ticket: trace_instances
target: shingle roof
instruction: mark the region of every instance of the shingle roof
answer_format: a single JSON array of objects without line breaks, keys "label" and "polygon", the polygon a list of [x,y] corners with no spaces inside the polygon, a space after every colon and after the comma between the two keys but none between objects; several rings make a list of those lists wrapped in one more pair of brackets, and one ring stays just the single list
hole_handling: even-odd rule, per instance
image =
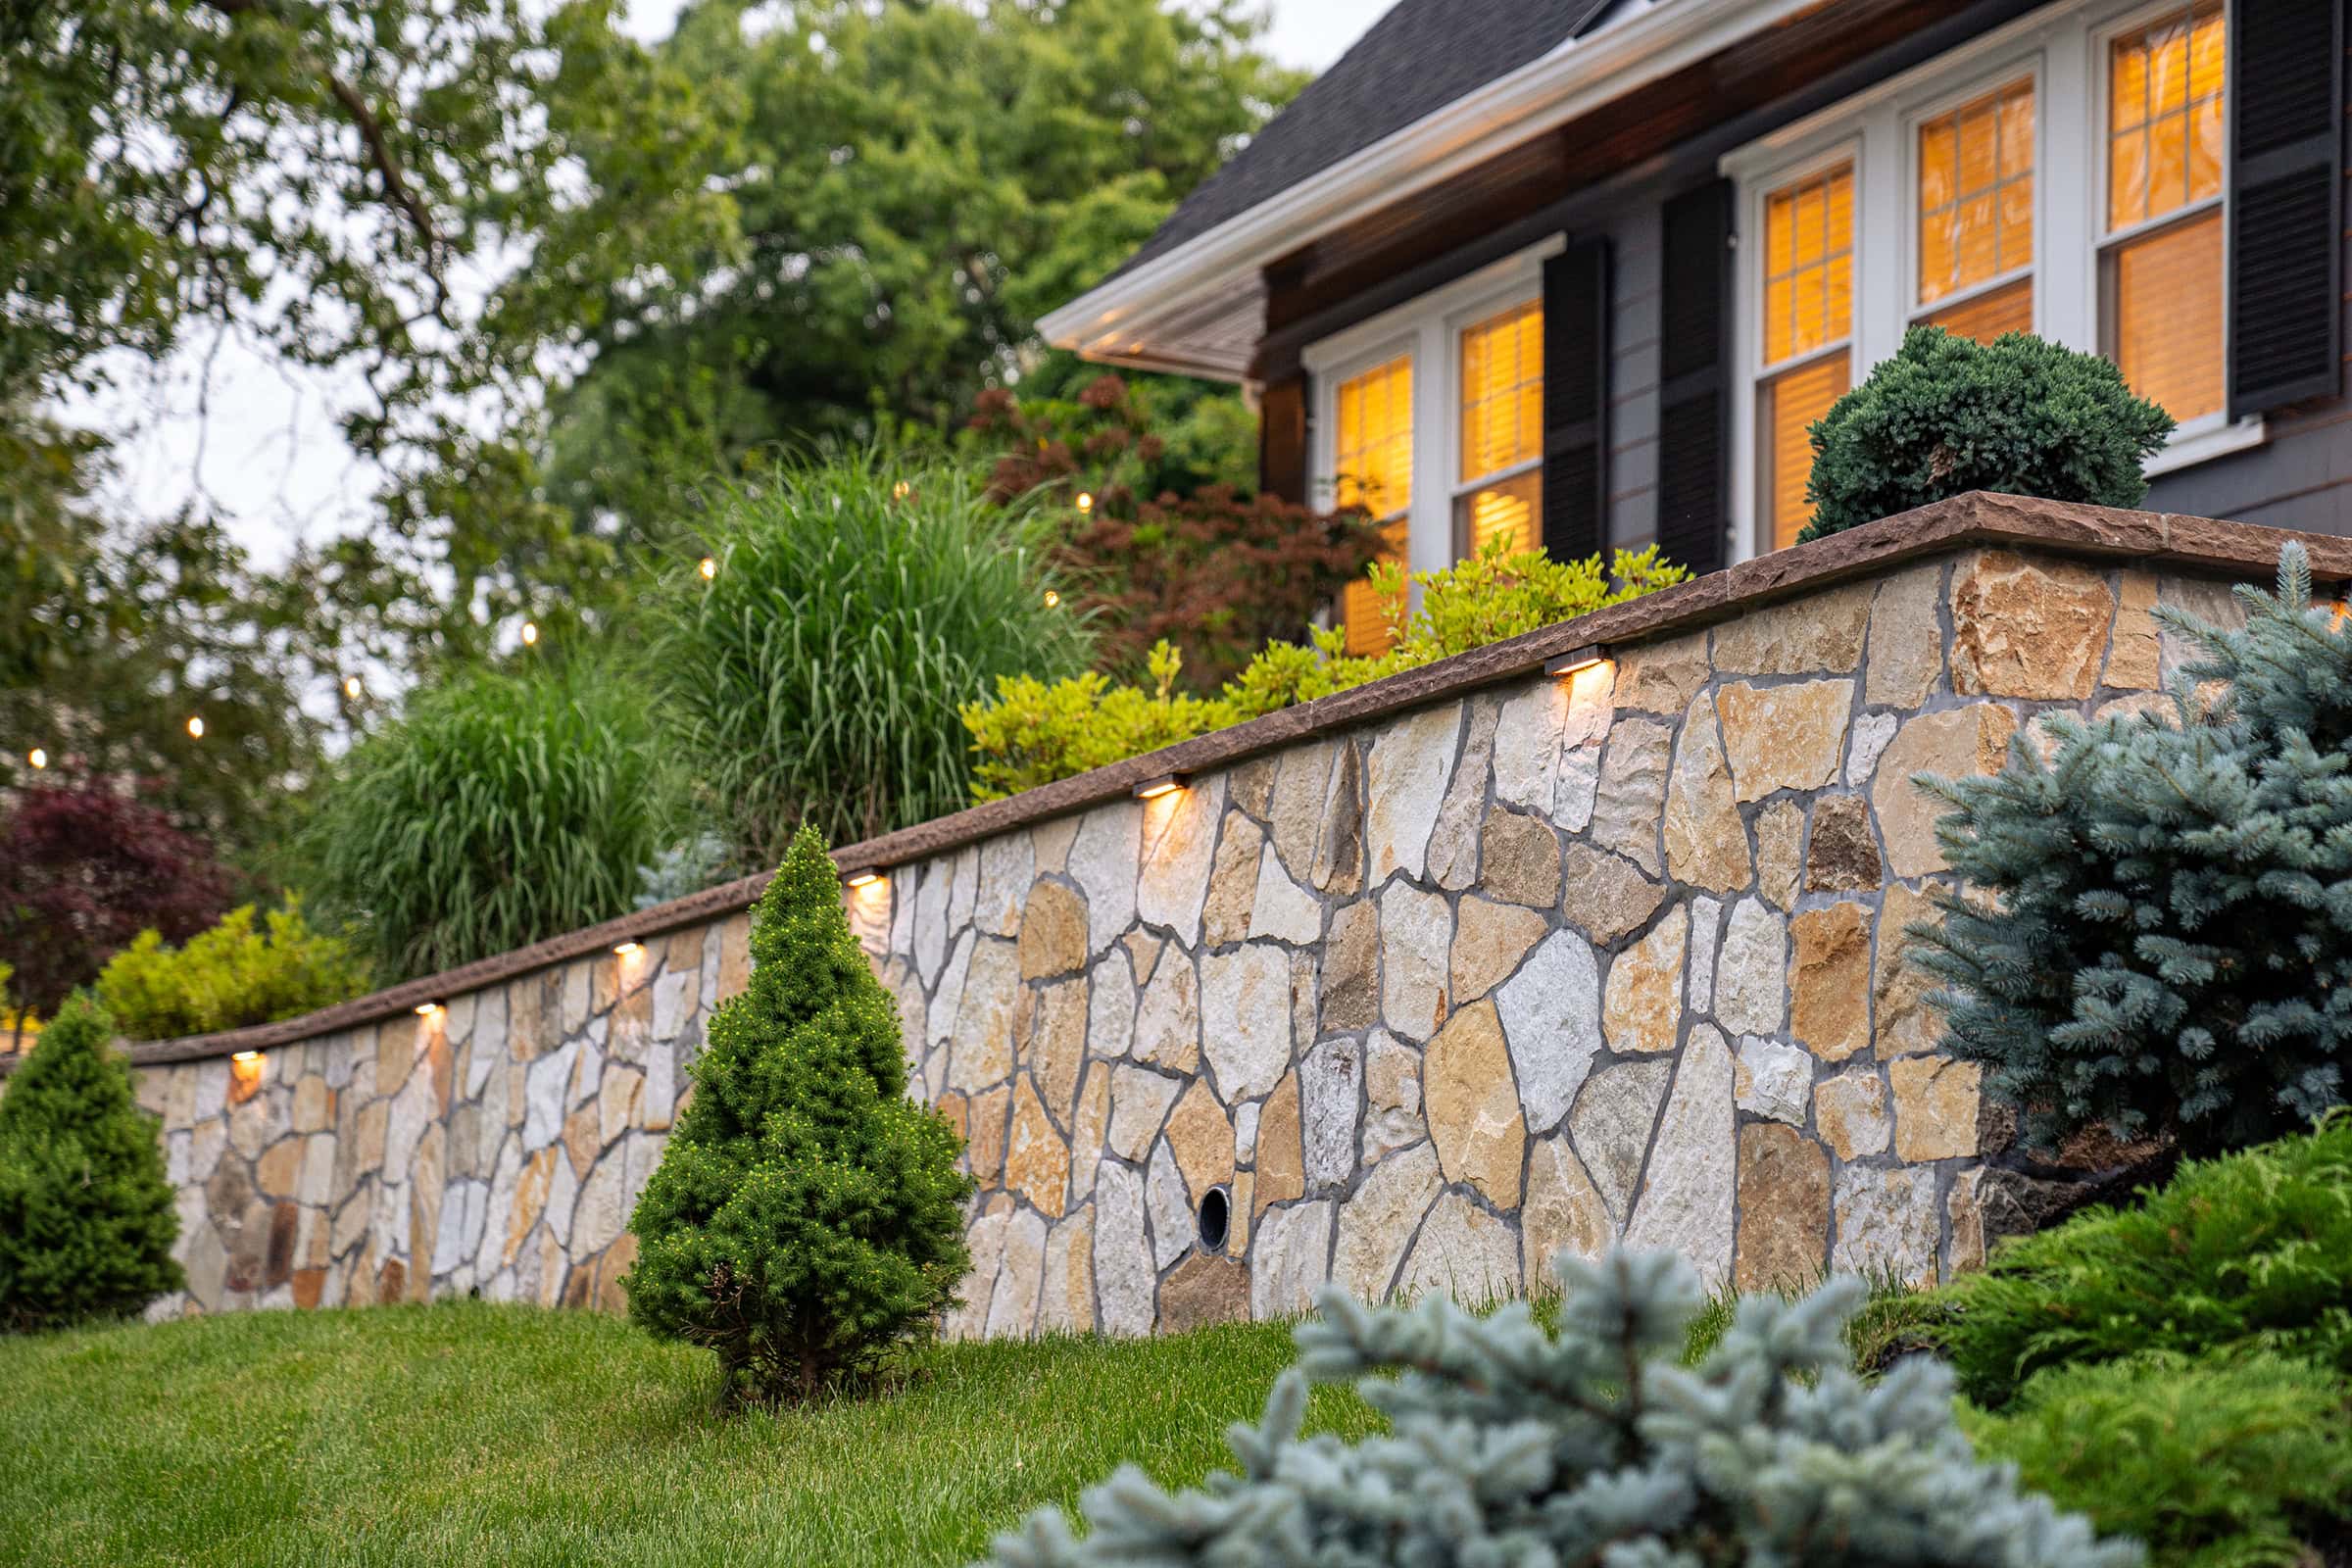
[{"label": "shingle roof", "polygon": [[1602,0],[1399,0],[1368,31],[1222,168],[1189,196],[1119,271],[1124,271],[1231,219],[1548,51],[1611,8]]}]

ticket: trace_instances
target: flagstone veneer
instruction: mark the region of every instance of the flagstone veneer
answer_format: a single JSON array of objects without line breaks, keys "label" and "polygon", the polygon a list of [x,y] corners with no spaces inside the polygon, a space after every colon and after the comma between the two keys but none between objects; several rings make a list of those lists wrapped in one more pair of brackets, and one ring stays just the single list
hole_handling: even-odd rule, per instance
[{"label": "flagstone veneer", "polygon": [[[2157,605],[2229,615],[2228,578],[2268,578],[2283,535],[2205,520],[1973,496],[1859,529],[1403,676],[841,852],[885,876],[845,896],[853,925],[899,1004],[913,1086],[966,1136],[974,1264],[952,1333],[1121,1332],[1298,1311],[1327,1279],[1370,1296],[1443,1287],[1475,1297],[1526,1289],[1558,1249],[1590,1254],[1619,1239],[1684,1250],[1711,1279],[1757,1287],[1837,1266],[1929,1280],[1982,1257],[1989,1115],[1974,1068],[1938,1056],[1925,984],[1896,958],[1945,866],[1916,773],[1986,771],[2036,713],[2140,707],[2184,654]],[[161,1114],[190,1287],[161,1311],[480,1295],[614,1307],[633,1248],[624,1221],[675,1116],[710,1010],[743,985],[753,880],[268,1030],[135,1048],[143,1101]],[[1610,661],[1563,679],[1541,673],[1546,657],[1597,641]],[[2309,540],[2323,577],[2352,569],[2346,541]],[[1171,772],[1185,788],[1139,803],[1134,785]],[[1209,1193],[1223,1195],[1222,1242],[1200,1234]]]}]

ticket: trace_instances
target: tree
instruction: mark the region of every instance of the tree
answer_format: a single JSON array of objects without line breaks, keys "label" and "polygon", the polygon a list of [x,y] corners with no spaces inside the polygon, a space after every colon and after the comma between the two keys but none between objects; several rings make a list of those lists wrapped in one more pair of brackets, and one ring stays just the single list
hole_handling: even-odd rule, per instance
[{"label": "tree", "polygon": [[[993,1561],[1004,1568],[1104,1568],[1135,1563],[1395,1568],[1427,1564],[1603,1564],[1618,1568],[1803,1564],[1810,1568],[2137,1568],[2137,1545],[2096,1539],[2089,1522],[2017,1487],[2014,1471],[1978,1463],[1953,1420],[1950,1373],[1926,1357],[1904,1360],[1872,1386],[1855,1376],[1841,1334],[1865,1295],[1860,1280],[1841,1278],[1793,1302],[1769,1294],[1743,1298],[1721,1344],[1694,1369],[1675,1364],[1702,1297],[1694,1269],[1676,1253],[1615,1254],[1590,1265],[1565,1253],[1555,1265],[1567,1287],[1554,1336],[1519,1301],[1482,1319],[1434,1295],[1415,1307],[1372,1308],[1330,1287],[1297,1335],[1299,1362],[1278,1379],[1260,1426],[1228,1429],[1241,1473],[1214,1475],[1204,1490],[1169,1494],[1129,1465],[1082,1499],[1092,1530],[1078,1542],[1057,1506],[998,1539]],[[1299,1434],[1310,1384],[1350,1382],[1392,1429],[1353,1445]]]},{"label": "tree", "polygon": [[107,784],[95,782],[25,789],[0,824],[0,959],[13,967],[15,1000],[46,1015],[75,988],[91,981],[109,957],[150,927],[170,941],[183,941],[212,925],[229,905],[234,880],[203,842],[177,829],[163,811]]},{"label": "tree", "polygon": [[[2056,744],[2050,762],[2021,734],[2000,772],[1984,778],[1924,781],[1957,808],[1937,825],[1938,839],[1967,895],[1944,894],[1918,961],[1947,986],[1938,996],[1954,1055],[1984,1064],[1986,1091],[2024,1109],[2030,1133],[2050,1145],[2101,1123],[2125,1140],[2167,1135],[2190,1154],[2223,1151],[2299,1130],[2345,1098],[2352,1049],[2352,634],[2310,599],[2311,572],[2300,545],[2282,550],[2277,593],[2237,588],[2251,614],[2243,631],[2219,631],[2169,606],[2156,612],[2206,650],[2176,678],[2171,712],[2086,723],[2068,714],[2038,719]],[[2228,683],[2209,707],[2196,683]]]},{"label": "tree", "polygon": [[172,1188],[166,1177],[155,1118],[137,1109],[128,1064],[113,1052],[114,1027],[108,1015],[85,998],[76,998],[50,1022],[0,1097],[0,1328],[28,1332],[136,1313],[157,1296],[181,1288],[183,1273],[170,1252],[179,1225]]},{"label": "tree", "polygon": [[[1152,0],[986,0],[968,5],[803,0],[762,8],[757,28],[733,0],[689,7],[660,61],[693,79],[727,83],[748,106],[740,163],[719,172],[740,216],[740,265],[696,267],[702,285],[615,289],[594,314],[594,362],[561,396],[548,465],[551,496],[615,539],[662,539],[675,527],[678,492],[711,474],[735,474],[776,442],[951,432],[986,387],[1015,383],[1043,398],[1074,393],[1094,372],[1035,344],[1035,319],[1092,285],[1152,232],[1177,199],[1203,180],[1302,83],[1253,47],[1261,23],[1238,0],[1175,7]],[[1163,388],[1162,423],[1182,422],[1182,397]],[[1247,424],[1228,419],[1218,439],[1248,450]]]},{"label": "tree", "polygon": [[819,835],[804,827],[753,913],[751,984],[717,1010],[692,1073],[695,1093],[630,1221],[642,1250],[625,1282],[632,1318],[657,1334],[715,1350],[720,1372],[719,1406],[811,1396],[843,1380],[861,1376],[933,1334],[969,1264],[960,1210],[974,1184],[955,1167],[960,1141],[938,1112],[909,1101],[897,1010],[849,930],[837,873]]},{"label": "tree", "polygon": [[601,566],[569,547],[561,514],[534,505],[504,443],[468,435],[483,424],[501,430],[535,407],[543,365],[580,344],[610,289],[652,272],[690,285],[692,258],[729,255],[731,202],[706,175],[729,164],[730,107],[618,33],[614,0],[563,0],[545,8],[495,0],[83,0],[71,6],[34,0],[0,29],[0,385],[38,397],[104,382],[126,351],[158,360],[208,330],[244,336],[292,365],[356,370],[367,398],[339,415],[351,444],[393,465],[388,515],[417,575],[439,565],[457,574],[435,636],[473,646],[484,621],[514,602],[517,565]]}]

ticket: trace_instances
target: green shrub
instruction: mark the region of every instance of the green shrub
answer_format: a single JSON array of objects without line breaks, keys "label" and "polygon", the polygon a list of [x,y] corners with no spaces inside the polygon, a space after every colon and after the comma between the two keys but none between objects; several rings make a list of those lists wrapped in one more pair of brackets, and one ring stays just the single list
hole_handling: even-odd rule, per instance
[{"label": "green shrub", "polygon": [[[1148,662],[1152,689],[1119,684],[1095,671],[1057,682],[1029,675],[999,677],[995,702],[966,705],[961,716],[981,760],[975,770],[974,799],[1005,796],[1546,626],[1684,581],[1688,571],[1660,560],[1654,547],[1636,554],[1620,551],[1606,570],[1599,558],[1554,563],[1540,549],[1513,553],[1498,541],[1450,567],[1413,576],[1423,589],[1421,609],[1395,624],[1395,644],[1382,656],[1348,657],[1341,631],[1317,632],[1312,647],[1271,642],[1212,698],[1196,698],[1177,689],[1182,660],[1167,642],[1154,647]],[[1385,601],[1402,606],[1404,577],[1399,567],[1383,562],[1370,574]]]},{"label": "green shrub", "polygon": [[938,1112],[909,1101],[897,1009],[849,930],[834,865],[815,830],[804,826],[752,916],[750,986],[713,1014],[707,1047],[691,1067],[695,1093],[630,1220],[642,1250],[625,1282],[632,1318],[657,1334],[713,1349],[720,1365],[720,1405],[810,1396],[867,1373],[932,1334],[969,1264],[960,1210],[974,1184],[955,1168],[960,1141]]},{"label": "green shrub", "polygon": [[2337,1114],[2315,1132],[2210,1161],[2189,1161],[2133,1208],[2091,1208],[2049,1230],[1998,1247],[1983,1271],[1961,1276],[1939,1294],[1955,1310],[1936,1333],[1971,1398],[2001,1407],[2040,1369],[2110,1361],[2156,1349],[2194,1357],[2224,1351],[2274,1351],[2352,1374],[2352,1114]]},{"label": "green shrub", "polygon": [[183,1287],[183,1273],[170,1253],[179,1226],[172,1192],[166,1178],[155,1119],[136,1106],[129,1066],[114,1052],[115,1023],[83,996],[75,996],[48,1024],[0,1096],[0,1329],[36,1332],[87,1320],[134,1315],[156,1297]]},{"label": "green shrub", "polygon": [[519,671],[476,670],[416,695],[400,721],[357,746],[325,789],[306,836],[307,887],[322,910],[343,920],[385,978],[438,971],[613,916],[630,908],[640,867],[667,839],[668,776],[662,759],[665,735],[643,689],[611,668],[567,662]]},{"label": "green shrub", "polygon": [[776,863],[793,823],[806,819],[836,840],[858,839],[963,808],[972,771],[956,720],[959,706],[982,697],[999,677],[1026,671],[1056,679],[1086,666],[1089,640],[1069,612],[1047,605],[1039,562],[1045,527],[1033,504],[991,505],[981,480],[955,466],[906,466],[868,452],[781,466],[760,483],[726,492],[714,508],[706,544],[716,570],[708,582],[692,568],[673,571],[658,608],[656,650],[665,681],[664,713],[746,865]]},{"label": "green shrub", "polygon": [[[1248,1563],[1265,1568],[1601,1564],[1611,1568],[1694,1568],[1701,1564],[1881,1565],[2123,1568],[2139,1557],[2130,1542],[2096,1540],[2089,1523],[2015,1487],[2013,1474],[1977,1463],[1953,1419],[1948,1372],[1930,1358],[1910,1358],[1871,1385],[1851,1372],[1840,1335],[1865,1293],[1859,1280],[1838,1280],[1796,1302],[1768,1294],[1742,1300],[1723,1343],[1692,1370],[1675,1364],[1701,1298],[1694,1269],[1675,1253],[1616,1254],[1594,1265],[1563,1255],[1559,1331],[1547,1335],[1517,1302],[1483,1320],[1435,1296],[1410,1308],[1369,1308],[1334,1288],[1297,1334],[1300,1362],[1278,1381],[1261,1425],[1229,1433],[1242,1473],[1213,1476],[1205,1490],[1170,1495],[1130,1466],[1083,1497],[1091,1533],[1080,1543],[1057,1508],[998,1539],[995,1562],[1012,1568]],[[1298,1437],[1309,1382],[1349,1382],[1391,1420],[1391,1432],[1348,1445],[1332,1436]]]},{"label": "green shrub", "polygon": [[198,1035],[295,1016],[362,994],[368,988],[367,971],[344,939],[313,930],[303,915],[300,897],[290,895],[284,907],[268,912],[265,931],[255,930],[256,906],[242,906],[178,949],[168,947],[152,928],[108,962],[95,981],[95,996],[126,1037],[153,1040]]},{"label": "green shrub", "polygon": [[2132,394],[2113,363],[2022,333],[2007,333],[1986,346],[1933,326],[1914,326],[1896,355],[1881,364],[1810,429],[1813,458],[1806,493],[1816,512],[1799,541],[1808,541],[1926,504],[1978,490],[2119,507],[2135,507],[2146,493],[2142,463],[2162,448],[2175,422],[2164,410]]},{"label": "green shrub", "polygon": [[2046,1371],[2032,1379],[2012,1412],[1989,1416],[1964,1407],[1961,1419],[1982,1457],[2017,1464],[2022,1483],[2085,1515],[2102,1531],[2135,1537],[2149,1546],[2152,1568],[2286,1568],[2319,1558],[2298,1536],[2299,1525],[2352,1510],[2352,1388],[2324,1368],[2269,1354],[2202,1361],[2158,1351],[2110,1363]]},{"label": "green shrub", "polygon": [[2227,682],[2218,710],[2183,690],[2170,713],[2087,723],[2066,714],[2039,720],[2057,748],[2049,763],[2022,732],[1997,775],[1927,784],[1958,808],[1937,826],[1946,857],[1972,897],[1941,896],[1942,922],[1920,930],[1919,963],[1946,983],[1938,998],[1954,1054],[1985,1065],[1987,1091],[2025,1110],[2031,1136],[2051,1143],[2097,1123],[2128,1139],[2168,1132],[2192,1152],[2212,1152],[2298,1130],[2343,1099],[2352,1044],[2352,633],[2312,603],[2305,554],[2292,544],[2282,554],[2278,594],[2238,588],[2251,612],[2244,631],[2217,632],[2167,607],[2158,613],[2201,642],[2206,656],[2183,678]]}]

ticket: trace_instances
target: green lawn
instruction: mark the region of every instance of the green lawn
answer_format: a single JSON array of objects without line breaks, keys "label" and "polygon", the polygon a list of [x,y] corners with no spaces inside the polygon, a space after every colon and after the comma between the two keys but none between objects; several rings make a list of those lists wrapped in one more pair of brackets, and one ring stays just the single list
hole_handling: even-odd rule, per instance
[{"label": "green lawn", "polygon": [[[965,1563],[983,1554],[992,1536],[1043,1503],[1066,1503],[1126,1459],[1165,1481],[1190,1483],[1230,1462],[1221,1435],[1228,1422],[1253,1417],[1292,1350],[1287,1326],[1234,1326],[1152,1341],[1064,1340],[942,1348],[913,1386],[888,1396],[717,1422],[708,1412],[715,1384],[709,1356],[658,1344],[619,1321],[584,1312],[457,1303],[429,1307],[252,1314],[0,1342],[0,1563],[409,1564],[682,1564],[903,1565]],[[1350,1392],[1318,1390],[1310,1426],[1361,1433],[1377,1419]]]}]

